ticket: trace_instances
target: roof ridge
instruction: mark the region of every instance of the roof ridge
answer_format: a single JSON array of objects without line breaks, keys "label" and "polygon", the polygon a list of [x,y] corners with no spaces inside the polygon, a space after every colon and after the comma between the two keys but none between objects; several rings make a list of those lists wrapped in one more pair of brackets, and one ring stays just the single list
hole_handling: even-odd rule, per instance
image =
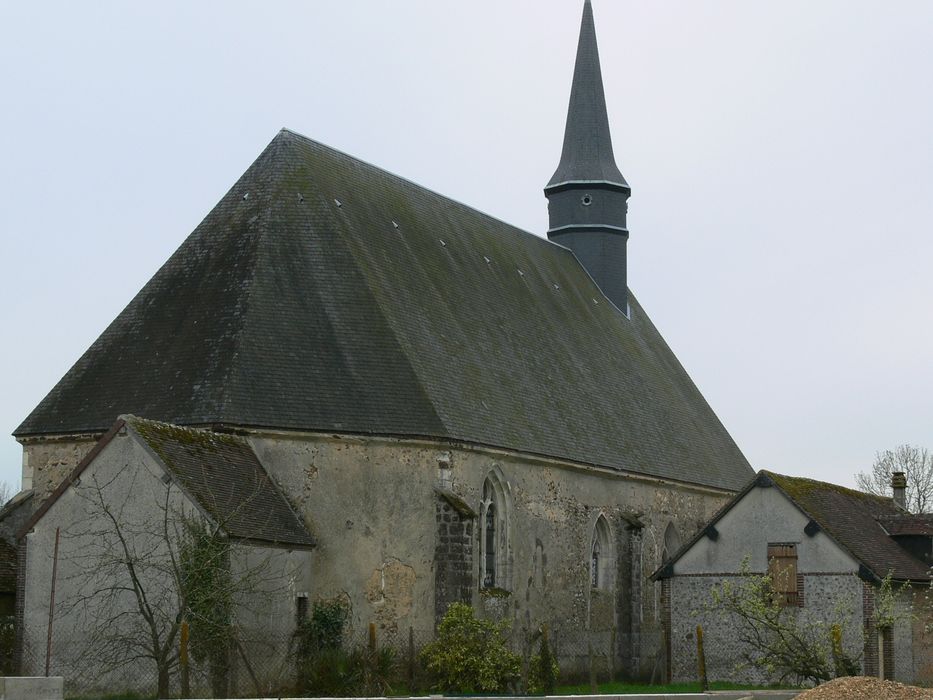
[{"label": "roof ridge", "polygon": [[301,133],[283,126],[278,134],[285,134],[327,150],[335,154],[372,169],[403,183],[417,188],[422,191],[442,199],[472,213],[480,215],[492,221],[505,226],[517,234],[529,237],[539,243],[564,250],[572,255],[572,251],[565,246],[551,241],[544,235],[539,235],[522,228],[503,219],[458,200],[383,167],[357,157],[340,149],[307,136]]},{"label": "roof ridge", "polygon": [[[227,365],[222,387],[220,401],[222,414],[230,409],[235,399],[232,396],[237,388],[233,383],[240,374],[241,348],[245,330],[250,321],[250,312],[252,296],[256,281],[257,272],[265,255],[264,243],[268,234],[268,227],[258,226],[259,232],[257,236],[247,283],[240,298],[243,307],[230,351],[232,360]],[[287,142],[285,137],[286,130],[282,128],[236,183],[238,184],[266,157],[270,163],[273,167],[282,160],[276,157]],[[259,221],[270,212],[268,208],[262,208],[257,216]],[[281,180],[281,172],[277,170],[277,175],[271,180]]]},{"label": "roof ridge", "polygon": [[[417,379],[418,386],[426,402],[430,407],[430,412],[444,429],[446,434],[449,434],[450,425],[440,414],[437,403],[431,394],[426,385],[424,376],[418,371],[417,363],[413,362],[400,336],[399,330],[392,321],[391,315],[387,313],[385,307],[375,289],[358,253],[350,243],[345,234],[345,225],[338,217],[334,217],[334,231],[344,242],[345,247],[351,256],[363,282],[385,325],[391,332],[396,344],[413,376]],[[280,134],[293,135],[316,144],[317,142],[283,128]],[[353,160],[360,160],[319,143],[319,145]],[[360,161],[365,165],[380,170],[377,166]],[[249,322],[250,315],[247,310],[245,324]],[[406,182],[405,178],[397,178]]]},{"label": "roof ridge", "polygon": [[851,488],[845,486],[808,477],[795,476],[782,474],[768,470],[762,468],[761,472],[774,477],[824,486],[847,495],[862,499],[870,499],[881,502],[887,503],[892,501],[891,497],[884,496]]}]

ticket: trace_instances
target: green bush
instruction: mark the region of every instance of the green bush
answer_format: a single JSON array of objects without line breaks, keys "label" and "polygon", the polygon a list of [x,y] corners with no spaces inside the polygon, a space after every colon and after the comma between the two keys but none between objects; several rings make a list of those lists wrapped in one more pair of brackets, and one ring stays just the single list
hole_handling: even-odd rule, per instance
[{"label": "green bush", "polygon": [[502,693],[514,686],[520,676],[521,661],[519,656],[508,649],[504,635],[508,625],[476,618],[471,606],[461,603],[452,603],[439,626],[436,640],[426,645],[422,651],[421,658],[426,668],[436,681],[436,687],[442,691],[464,693]]}]

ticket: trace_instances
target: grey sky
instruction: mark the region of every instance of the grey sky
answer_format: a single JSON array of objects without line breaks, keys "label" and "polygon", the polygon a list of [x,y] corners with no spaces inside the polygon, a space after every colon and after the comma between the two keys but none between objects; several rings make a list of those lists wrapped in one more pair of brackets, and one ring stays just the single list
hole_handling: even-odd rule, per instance
[{"label": "grey sky", "polygon": [[[617,160],[634,193],[630,202],[629,284],[754,467],[851,483],[851,473],[870,464],[875,451],[906,441],[933,447],[933,86],[933,3],[841,0],[633,2],[593,0]],[[542,190],[559,158],[582,0],[297,2],[22,3],[0,1],[0,299],[0,433],[8,435],[116,315],[284,125],[541,235],[548,216]],[[20,448],[11,437],[0,437],[0,479],[19,481]]]}]

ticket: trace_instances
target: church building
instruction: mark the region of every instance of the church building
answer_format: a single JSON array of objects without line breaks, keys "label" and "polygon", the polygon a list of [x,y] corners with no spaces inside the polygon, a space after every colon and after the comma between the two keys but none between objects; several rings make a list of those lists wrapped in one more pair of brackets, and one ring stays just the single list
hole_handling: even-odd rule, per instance
[{"label": "church building", "polygon": [[[49,625],[48,582],[29,581],[31,570],[48,576],[52,535],[42,525],[108,449],[98,443],[133,425],[175,436],[200,431],[233,440],[251,474],[266,474],[288,534],[263,525],[263,548],[308,543],[295,566],[307,566],[279,608],[298,611],[310,601],[340,597],[350,606],[350,627],[359,633],[375,622],[382,640],[408,640],[409,629],[428,636],[452,602],[468,602],[483,616],[510,621],[516,648],[544,623],[561,664],[579,663],[591,645],[617,674],[647,677],[664,657],[659,588],[648,576],[753,477],[752,468],[627,286],[628,202],[631,190],[614,157],[591,3],[585,0],[561,159],[544,190],[551,218],[547,238],[521,230],[284,128],[193,232],[14,432],[23,449],[23,485],[38,510],[19,533],[21,586],[17,602],[21,637],[43,645]],[[213,456],[217,476],[244,494],[255,487]],[[139,459],[171,462],[130,430]],[[68,598],[67,584],[59,571],[57,600]],[[248,523],[236,532],[249,541]]]}]

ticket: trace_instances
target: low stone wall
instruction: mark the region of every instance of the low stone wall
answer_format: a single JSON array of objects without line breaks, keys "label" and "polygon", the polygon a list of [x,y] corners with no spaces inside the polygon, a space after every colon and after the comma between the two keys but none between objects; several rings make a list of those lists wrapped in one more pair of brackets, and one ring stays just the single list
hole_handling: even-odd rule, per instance
[{"label": "low stone wall", "polygon": [[5,700],[62,700],[64,684],[62,677],[0,677],[0,699]]}]

